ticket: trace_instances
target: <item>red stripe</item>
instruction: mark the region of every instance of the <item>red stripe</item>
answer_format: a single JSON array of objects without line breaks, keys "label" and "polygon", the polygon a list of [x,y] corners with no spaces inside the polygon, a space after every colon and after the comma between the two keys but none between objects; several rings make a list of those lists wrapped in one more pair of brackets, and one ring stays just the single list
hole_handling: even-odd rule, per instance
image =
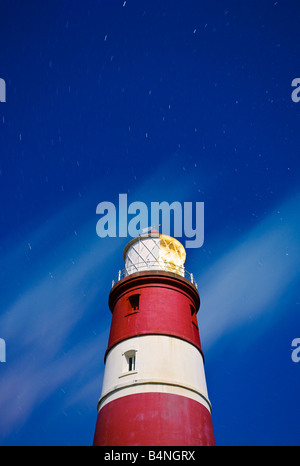
[{"label": "red stripe", "polygon": [[141,393],[122,397],[108,403],[99,411],[97,421],[94,439],[94,445],[105,446],[194,446],[215,445],[214,434],[210,412],[201,404],[196,401],[186,397],[173,394],[161,393]]},{"label": "red stripe", "polygon": [[[162,334],[176,336],[189,342],[194,345],[201,351],[201,346],[196,314],[198,310],[200,302],[198,293],[193,286],[188,281],[168,276],[140,275],[139,275],[116,285],[112,291],[110,297],[110,305],[113,314],[107,352],[116,344],[123,340],[139,335],[152,334]],[[139,309],[131,312],[129,297],[135,294],[139,294]],[[191,308],[196,310],[192,317]]]}]

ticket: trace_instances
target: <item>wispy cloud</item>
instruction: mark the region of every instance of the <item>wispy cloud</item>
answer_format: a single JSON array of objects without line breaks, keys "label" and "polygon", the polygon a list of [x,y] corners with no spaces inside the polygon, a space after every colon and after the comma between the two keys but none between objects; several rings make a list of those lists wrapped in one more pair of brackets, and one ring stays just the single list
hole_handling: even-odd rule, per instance
[{"label": "wispy cloud", "polygon": [[[106,292],[101,299],[99,292],[102,288],[101,282],[108,265],[108,258],[113,256],[117,241],[101,243],[95,233],[92,241],[90,232],[93,226],[87,224],[80,234],[68,237],[56,247],[56,256],[48,251],[41,255],[40,260],[33,262],[37,268],[29,268],[23,290],[0,314],[0,334],[5,338],[7,346],[7,362],[1,367],[0,382],[0,433],[7,436],[15,427],[24,424],[35,408],[57,390],[84,372],[86,377],[72,396],[78,400],[85,395],[85,390],[90,394],[90,387],[98,383],[98,395],[100,395],[101,386],[99,361],[102,361],[108,334],[107,286],[110,281],[104,283]],[[32,247],[40,248],[46,237],[58,231],[62,224],[61,214],[49,224],[48,229],[44,226],[33,233]],[[12,269],[17,270],[20,255],[15,252],[21,252],[24,246],[18,244],[5,258],[5,262],[10,264]],[[88,330],[80,331],[83,325],[87,325]],[[93,320],[94,315],[96,320],[92,326],[88,319]],[[95,305],[99,310],[96,319]],[[71,397],[66,404],[72,403]],[[6,290],[9,295],[13,290]],[[98,366],[95,371],[95,360]],[[93,402],[96,407],[97,398]]]},{"label": "wispy cloud", "polygon": [[224,251],[224,255],[216,260],[211,266],[199,279],[201,299],[201,307],[199,317],[201,325],[201,332],[204,337],[206,348],[212,348],[217,342],[220,337],[242,325],[259,317],[264,316],[272,320],[273,313],[278,311],[278,301],[287,293],[289,288],[299,276],[300,251],[299,244],[300,215],[298,199],[291,199],[271,211],[264,220],[228,249]]}]

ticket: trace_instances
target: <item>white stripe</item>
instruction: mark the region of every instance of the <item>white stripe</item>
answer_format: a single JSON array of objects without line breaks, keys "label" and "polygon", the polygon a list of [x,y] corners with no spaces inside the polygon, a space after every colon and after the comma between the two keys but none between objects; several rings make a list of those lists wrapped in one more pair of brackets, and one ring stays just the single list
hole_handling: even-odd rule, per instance
[{"label": "white stripe", "polygon": [[[194,345],[175,337],[162,335],[142,335],[121,342],[111,349],[107,356],[102,392],[98,406],[99,410],[108,402],[129,394],[147,392],[154,392],[175,393],[198,401],[210,410],[210,403],[208,397],[202,356],[200,352]],[[128,353],[131,357],[135,353],[135,365],[132,371],[128,371]]]}]

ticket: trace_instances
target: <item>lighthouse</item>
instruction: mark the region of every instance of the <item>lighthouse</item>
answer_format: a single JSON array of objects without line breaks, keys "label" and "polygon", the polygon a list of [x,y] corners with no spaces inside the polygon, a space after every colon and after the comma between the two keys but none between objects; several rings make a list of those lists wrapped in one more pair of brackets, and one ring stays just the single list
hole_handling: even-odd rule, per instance
[{"label": "lighthouse", "polygon": [[133,239],[126,245],[123,254],[125,266],[113,283],[109,296],[109,305],[112,315],[111,325],[107,349],[104,357],[105,367],[102,390],[98,405],[98,412],[93,445],[110,446],[197,446],[215,444],[211,415],[211,405],[208,395],[204,367],[204,356],[201,347],[197,316],[200,305],[200,297],[192,274],[188,273],[185,268],[186,251],[181,243],[176,239],[153,230],[151,232]]}]

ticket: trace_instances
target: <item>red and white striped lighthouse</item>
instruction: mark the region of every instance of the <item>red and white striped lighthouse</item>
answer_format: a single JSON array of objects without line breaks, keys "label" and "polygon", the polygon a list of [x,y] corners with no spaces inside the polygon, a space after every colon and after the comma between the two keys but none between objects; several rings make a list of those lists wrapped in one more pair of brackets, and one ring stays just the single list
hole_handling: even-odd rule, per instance
[{"label": "red and white striped lighthouse", "polygon": [[197,319],[197,314],[200,304],[199,294],[192,275],[187,274],[184,267],[186,252],[181,243],[175,239],[153,230],[148,234],[133,239],[126,246],[123,254],[125,265],[124,273],[119,273],[118,281],[114,283],[109,296],[109,304],[112,314],[112,319],[109,339],[105,357],[105,369],[102,392],[98,404],[98,414],[94,438],[94,445],[111,446],[183,446],[215,445],[211,414],[211,405],[208,397],[204,369],[204,360],[201,347]]}]

